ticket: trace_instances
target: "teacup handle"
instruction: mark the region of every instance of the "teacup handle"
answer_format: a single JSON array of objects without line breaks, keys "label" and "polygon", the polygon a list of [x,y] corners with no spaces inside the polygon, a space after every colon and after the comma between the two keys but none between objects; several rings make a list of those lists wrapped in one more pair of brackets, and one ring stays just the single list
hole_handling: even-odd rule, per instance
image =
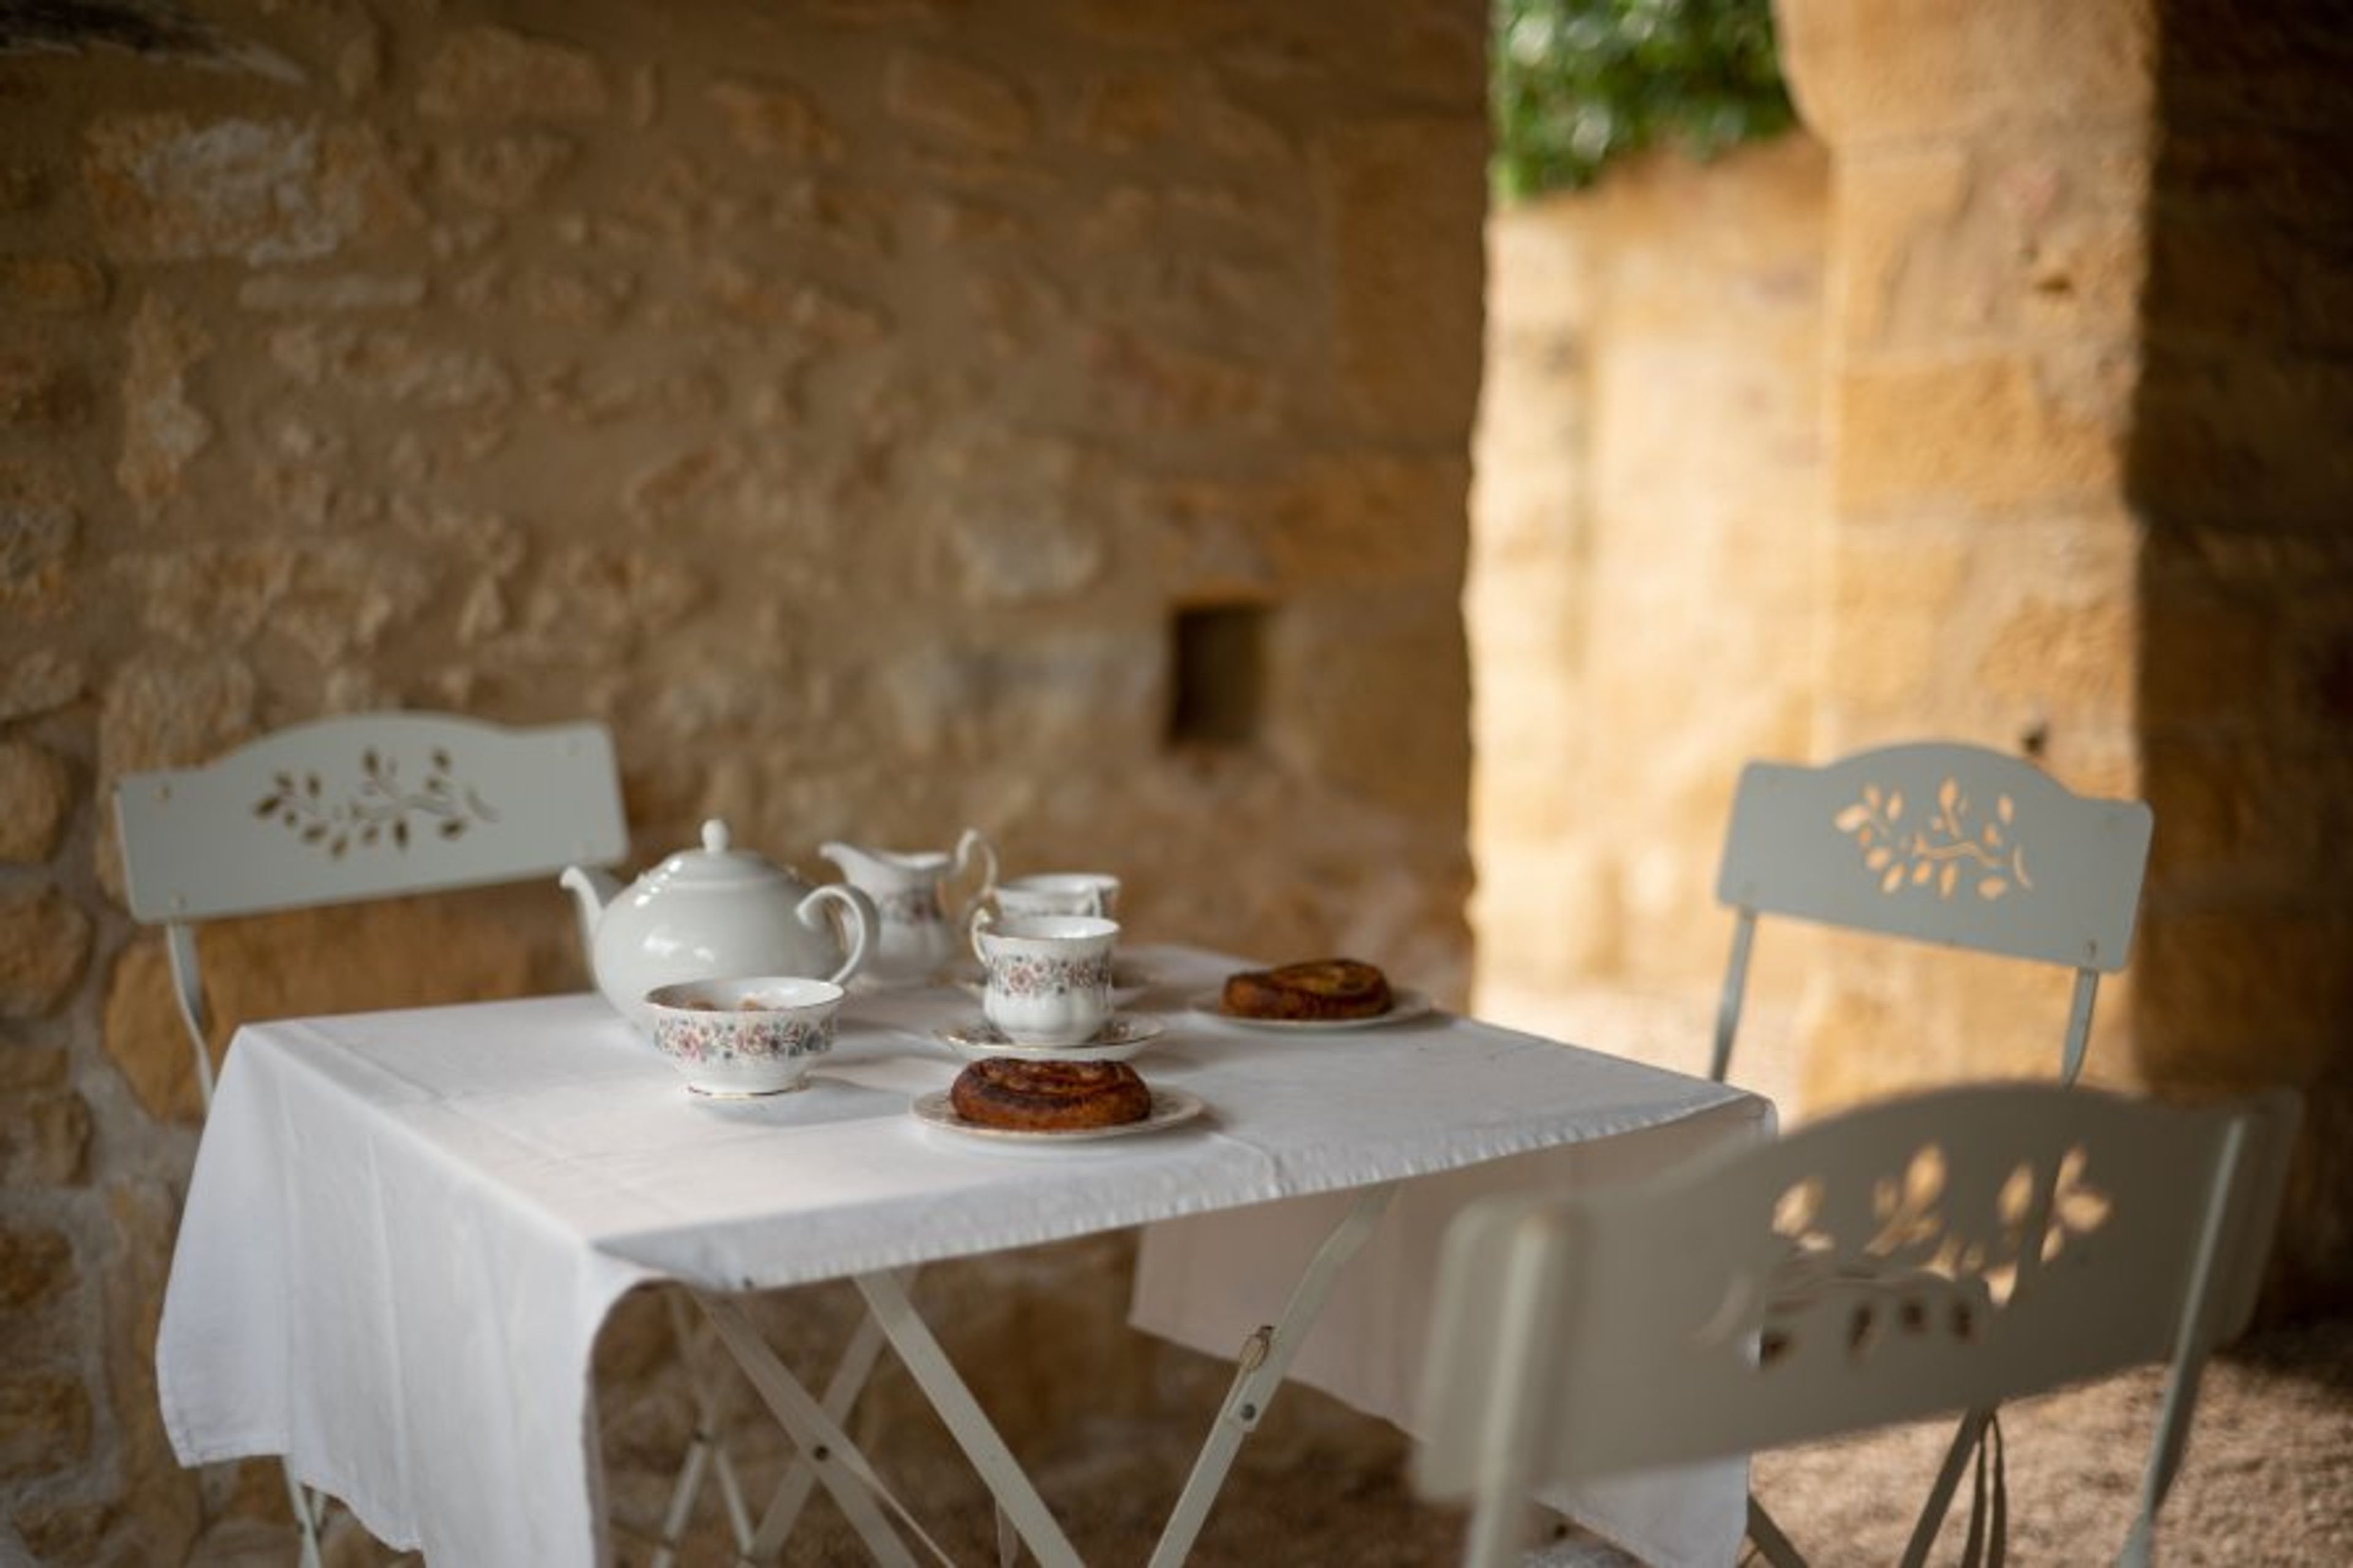
[{"label": "teacup handle", "polygon": [[833,883],[818,888],[801,901],[797,911],[801,921],[814,929],[820,929],[825,920],[821,906],[828,902],[839,902],[843,907],[842,926],[846,931],[847,957],[839,968],[825,978],[835,984],[845,984],[865,962],[872,934],[880,928],[879,910],[869,894],[847,883]]},{"label": "teacup handle", "polygon": [[987,966],[987,957],[981,948],[980,938],[994,923],[994,910],[988,906],[983,903],[975,905],[969,915],[967,934],[975,957],[985,972]]},{"label": "teacup handle", "polygon": [[977,858],[983,869],[978,886],[963,905],[957,917],[959,925],[968,925],[974,913],[994,890],[999,872],[998,855],[991,840],[977,827],[967,827],[959,838],[953,858],[953,874],[963,874]]}]

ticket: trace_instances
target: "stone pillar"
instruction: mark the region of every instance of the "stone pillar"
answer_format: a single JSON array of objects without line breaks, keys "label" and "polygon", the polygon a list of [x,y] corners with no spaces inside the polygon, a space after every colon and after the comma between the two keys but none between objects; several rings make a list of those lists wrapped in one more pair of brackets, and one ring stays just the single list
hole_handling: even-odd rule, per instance
[{"label": "stone pillar", "polygon": [[[2188,1100],[2284,1083],[2304,1090],[2305,1113],[2266,1301],[2278,1316],[2353,1300],[2353,540],[2347,524],[2353,333],[2353,98],[2343,88],[2353,57],[2337,15],[2315,0],[2253,8],[2227,0],[1777,0],[1786,66],[1803,116],[1833,149],[1832,599],[1820,752],[1919,731],[2028,742],[2077,789],[2141,795],[2156,811],[2156,836],[2132,967],[2105,990],[2088,1078]],[[2059,996],[2024,997],[2007,976],[1927,959],[1895,966],[1859,953],[1829,965],[1809,1035],[1809,1101],[1818,1104],[1917,1080],[2048,1068]]]},{"label": "stone pillar", "polygon": [[[1817,756],[1914,737],[1956,738],[2035,753],[2077,791],[2126,796],[2141,784],[2134,703],[2141,525],[2126,501],[2124,457],[2137,379],[2154,96],[2154,28],[2147,0],[1778,0],[1784,65],[1804,120],[1831,146],[1829,559]],[[1804,1101],[1814,1110],[1905,1087],[1971,1076],[2047,1073],[2056,1066],[2069,978],[2007,963],[1827,942],[1801,1003]],[[2104,985],[2087,1078],[2132,1081],[2126,1026],[2134,976]]]}]

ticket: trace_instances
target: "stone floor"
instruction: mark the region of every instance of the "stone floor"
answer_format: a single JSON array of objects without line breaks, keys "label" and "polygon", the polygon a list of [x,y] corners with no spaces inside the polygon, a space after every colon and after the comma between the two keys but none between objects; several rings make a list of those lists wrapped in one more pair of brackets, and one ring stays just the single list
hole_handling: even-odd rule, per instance
[{"label": "stone floor", "polygon": [[[2205,1381],[2184,1467],[2160,1521],[2158,1561],[2168,1568],[2353,1563],[2353,1318],[2254,1337],[2212,1365]],[[1405,1446],[1386,1427],[1353,1431],[1316,1397],[1287,1395],[1244,1453],[1191,1561],[1201,1567],[1394,1568],[1452,1562],[1461,1539],[1461,1514],[1416,1501],[1403,1481]],[[2012,1563],[2069,1564],[2111,1561],[2130,1521],[2160,1385],[2152,1369],[2016,1405],[2005,1413]],[[1756,1487],[1796,1542],[1821,1568],[1894,1563],[1903,1548],[1914,1505],[1940,1456],[1950,1426],[1941,1421],[1765,1456],[1756,1463]],[[1133,1433],[1080,1433],[1038,1466],[1040,1485],[1090,1563],[1142,1563],[1179,1484],[1184,1453],[1142,1446]],[[941,1441],[913,1444],[908,1467],[892,1466],[954,1562],[993,1562],[986,1500]],[[834,1515],[814,1510],[786,1561],[852,1564],[865,1560]],[[687,1561],[715,1564],[731,1561],[712,1510],[706,1510]],[[1935,1561],[1957,1561],[1960,1526],[1953,1524]],[[643,1563],[644,1543],[624,1540],[621,1561]]]}]

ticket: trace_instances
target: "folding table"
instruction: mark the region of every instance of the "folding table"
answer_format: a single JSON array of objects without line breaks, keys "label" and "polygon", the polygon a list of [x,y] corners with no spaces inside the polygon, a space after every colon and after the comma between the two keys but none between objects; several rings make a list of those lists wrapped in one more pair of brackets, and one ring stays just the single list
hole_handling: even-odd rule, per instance
[{"label": "folding table", "polygon": [[[1303,1343],[1303,1374],[1396,1419],[1411,1380],[1436,1230],[1462,1184],[1612,1178],[1769,1127],[1770,1105],[1742,1091],[1444,1014],[1333,1035],[1251,1031],[1187,1008],[1240,961],[1193,949],[1134,951],[1156,984],[1131,1006],[1167,1026],[1134,1064],[1156,1086],[1197,1095],[1208,1109],[1196,1121],[1135,1136],[1018,1151],[920,1122],[910,1101],[948,1085],[960,1063],[929,1031],[976,1010],[951,988],[853,996],[836,1048],[803,1091],[744,1102],[699,1100],[601,999],[577,995],[248,1026],[234,1041],[197,1157],[164,1305],[157,1366],[166,1427],[185,1463],[282,1452],[301,1478],[345,1500],[375,1534],[441,1564],[592,1563],[605,1555],[589,1370],[597,1327],[623,1292],[659,1279],[691,1288],[773,1413],[884,1561],[912,1561],[866,1482],[877,1468],[753,1332],[739,1294],[847,1278],[1041,1563],[1076,1563],[1070,1542],[913,1309],[901,1272],[920,1264],[1141,1225],[1186,1222],[1158,1236],[1247,1277],[1229,1293],[1137,1303],[1141,1324],[1240,1358],[1237,1379],[1154,1561],[1181,1561],[1239,1445]],[[1732,1550],[1744,1510],[1745,1465],[1662,1477],[1600,1505],[1606,1529],[1669,1560]],[[1241,1258],[1219,1250],[1220,1215],[1254,1236]]]}]

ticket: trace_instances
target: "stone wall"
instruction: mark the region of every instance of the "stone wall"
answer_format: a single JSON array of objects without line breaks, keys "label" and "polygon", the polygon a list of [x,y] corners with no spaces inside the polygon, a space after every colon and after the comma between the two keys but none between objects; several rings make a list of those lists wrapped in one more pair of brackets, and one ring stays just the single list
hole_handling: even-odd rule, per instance
[{"label": "stone wall", "polygon": [[2339,16],[2318,5],[2244,7],[2185,0],[2158,7],[2165,32],[2156,89],[2163,131],[2152,174],[2144,357],[2126,480],[2148,534],[2137,577],[2147,633],[2135,696],[2158,831],[2144,918],[2138,1056],[2152,1080],[2194,1094],[2288,1081],[2305,1089],[2307,1127],[2291,1192],[2282,1264],[2303,1295],[2353,1301],[2353,459],[2345,438],[2353,416],[2353,95],[2345,90],[2353,55]]},{"label": "stone wall", "polygon": [[[991,830],[1015,869],[1082,861],[1124,873],[1134,931],[1270,955],[1356,950],[1459,1002],[1466,983],[1466,672],[1460,609],[1470,421],[1479,367],[1484,7],[1463,1],[1362,7],[821,0],[804,5],[217,4],[192,21],[156,3],[0,16],[0,1519],[54,1561],[176,1562],[226,1521],[280,1507],[270,1471],[181,1472],[160,1435],[147,1358],[196,1114],[156,940],[123,914],[106,798],[123,772],[189,762],[316,713],[389,704],[453,709],[513,723],[594,716],[615,728],[639,860],[690,842],[700,817],[727,816],[740,841],[805,867],[823,838],[945,846],[967,822]],[[220,927],[205,949],[230,1016],[580,985],[565,900],[548,887]],[[1152,1392],[1116,1331],[1063,1349],[1055,1386]],[[1025,1276],[1034,1289],[1108,1294],[1124,1255],[1097,1247]],[[975,1348],[1014,1386],[1034,1372],[1012,1330]]]},{"label": "stone wall", "polygon": [[[1487,378],[1482,390],[1467,620],[1473,649],[1475,924],[1482,1011],[1697,1071],[1707,1066],[1707,1018],[1731,931],[1713,891],[1733,786],[1746,760],[1810,756],[1822,607],[1821,383],[1827,167],[1819,143],[1798,134],[1703,165],[1667,153],[1613,172],[1597,186],[1491,215]],[[1761,946],[1755,994],[1765,1009],[1789,998],[1803,937],[1778,933]],[[1618,1005],[1632,995],[1662,1003],[1641,1015]]]}]

